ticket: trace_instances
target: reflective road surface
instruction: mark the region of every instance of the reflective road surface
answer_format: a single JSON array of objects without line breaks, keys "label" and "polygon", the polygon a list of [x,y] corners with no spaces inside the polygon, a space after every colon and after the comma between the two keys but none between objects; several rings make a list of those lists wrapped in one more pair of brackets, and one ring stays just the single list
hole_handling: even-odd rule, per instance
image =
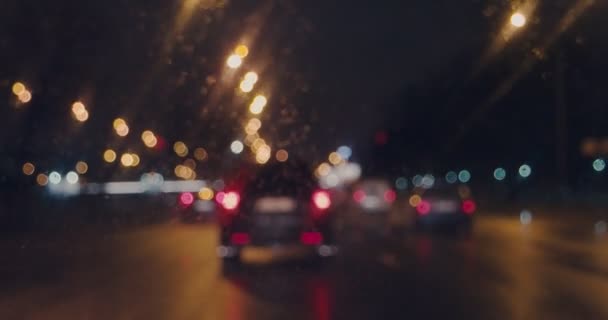
[{"label": "reflective road surface", "polygon": [[5,237],[0,243],[0,319],[320,319],[411,319],[423,318],[510,319],[608,319],[608,237],[595,218],[568,215],[536,214],[529,225],[522,225],[519,216],[481,213],[470,236],[400,232],[388,239],[355,234],[342,245],[340,255],[324,264],[301,264],[249,266],[225,275],[215,253],[217,230],[213,225],[186,225],[172,223],[110,233],[96,232],[28,235],[20,237]]}]

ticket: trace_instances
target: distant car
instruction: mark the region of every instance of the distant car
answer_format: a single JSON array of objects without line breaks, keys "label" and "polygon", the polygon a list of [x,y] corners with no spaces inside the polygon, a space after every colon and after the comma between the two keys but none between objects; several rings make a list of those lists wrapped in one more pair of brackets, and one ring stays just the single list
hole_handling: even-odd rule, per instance
[{"label": "distant car", "polygon": [[424,189],[420,189],[412,195],[409,202],[415,209],[415,216],[414,220],[417,227],[422,228],[463,227],[468,229],[471,225],[473,220],[473,216],[477,208],[477,206],[471,195],[469,187],[465,185],[456,186],[454,185],[445,185]]},{"label": "distant car", "polygon": [[365,212],[374,213],[385,213],[389,211],[396,198],[396,193],[391,187],[388,181],[380,179],[370,179],[358,183],[353,190],[353,199],[357,207]]},{"label": "distant car", "polygon": [[229,186],[225,191],[217,194],[216,199],[219,206],[219,219],[222,227],[221,244],[218,248],[218,255],[224,258],[231,258],[235,261],[249,260],[260,256],[271,259],[308,258],[316,256],[330,256],[336,254],[337,248],[334,244],[331,224],[332,216],[332,200],[329,192],[318,189],[311,168],[297,161],[269,163],[250,178],[244,178],[233,186]]},{"label": "distant car", "polygon": [[344,230],[357,231],[361,231],[369,235],[378,235],[383,236],[388,234],[391,228],[390,223],[390,216],[394,201],[396,200],[396,194],[389,182],[383,179],[376,178],[363,180],[354,185],[352,189],[352,210],[348,210],[348,214],[344,215]]}]

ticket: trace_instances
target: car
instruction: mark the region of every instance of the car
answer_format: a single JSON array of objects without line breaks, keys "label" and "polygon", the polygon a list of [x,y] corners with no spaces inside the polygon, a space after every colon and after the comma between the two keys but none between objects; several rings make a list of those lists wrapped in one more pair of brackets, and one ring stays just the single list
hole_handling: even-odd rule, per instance
[{"label": "car", "polygon": [[378,235],[382,236],[387,235],[391,228],[390,222],[391,212],[396,198],[396,194],[387,180],[379,178],[368,178],[355,184],[352,189],[352,209],[344,220],[347,226],[347,230],[364,232],[365,234]]},{"label": "car", "polygon": [[353,190],[353,199],[356,205],[360,210],[374,214],[375,213],[386,213],[390,211],[392,205],[396,198],[396,194],[387,181],[383,179],[369,179],[358,183]]},{"label": "car", "polygon": [[410,205],[415,208],[415,216],[414,218],[415,226],[420,229],[457,228],[461,227],[465,229],[469,229],[473,222],[473,216],[477,209],[476,202],[472,199],[470,188],[466,185],[439,185],[427,189],[421,188],[415,190],[409,201]]},{"label": "car", "polygon": [[329,191],[318,189],[311,169],[301,162],[294,160],[282,162],[269,163],[252,174],[242,175],[222,192],[217,193],[216,198],[221,229],[221,244],[218,248],[218,255],[227,261],[240,262],[260,259],[280,260],[296,258],[326,257],[335,255],[337,247],[334,243],[331,223],[333,214],[331,196]]}]

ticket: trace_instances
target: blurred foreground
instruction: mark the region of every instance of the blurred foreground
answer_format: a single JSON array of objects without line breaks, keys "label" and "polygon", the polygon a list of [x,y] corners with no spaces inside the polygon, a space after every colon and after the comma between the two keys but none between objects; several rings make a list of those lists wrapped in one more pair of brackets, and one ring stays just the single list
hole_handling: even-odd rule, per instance
[{"label": "blurred foreground", "polygon": [[342,241],[341,255],[322,264],[305,264],[262,266],[248,266],[226,275],[215,252],[218,239],[216,226],[210,225],[185,225],[173,222],[109,231],[65,232],[5,237],[1,242],[0,281],[0,319],[231,319],[370,319],[411,317],[489,319],[596,319],[608,318],[608,305],[604,302],[608,292],[608,236],[597,227],[597,218],[590,215],[556,215],[551,212],[535,212],[530,221],[515,214],[511,215],[480,212],[471,235],[435,234],[403,231],[386,238],[372,237],[356,230]]}]

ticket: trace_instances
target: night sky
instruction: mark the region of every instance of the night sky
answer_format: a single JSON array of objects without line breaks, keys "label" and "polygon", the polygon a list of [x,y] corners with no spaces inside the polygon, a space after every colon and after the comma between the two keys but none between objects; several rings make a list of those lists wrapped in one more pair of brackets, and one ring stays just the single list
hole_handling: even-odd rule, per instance
[{"label": "night sky", "polygon": [[[261,76],[259,88],[270,95],[268,110],[262,117],[262,133],[276,148],[285,148],[316,163],[341,144],[352,145],[359,160],[394,167],[429,167],[443,170],[458,165],[491,166],[501,162],[532,161],[552,169],[554,149],[555,60],[558,53],[565,54],[565,65],[570,157],[576,159],[579,141],[586,136],[601,137],[608,135],[606,99],[607,49],[606,4],[597,0],[573,24],[545,48],[543,44],[576,1],[554,1],[540,4],[526,29],[520,31],[498,51],[491,50],[517,4],[504,1],[395,1],[374,5],[368,1],[189,1],[4,1],[0,6],[0,93],[2,125],[0,134],[3,150],[2,170],[10,176],[28,159],[47,169],[70,165],[81,158],[102,169],[92,175],[105,179],[134,173],[115,172],[103,164],[100,154],[108,147],[147,154],[138,136],[146,128],[161,134],[168,144],[180,139],[192,146],[205,146],[212,156],[208,168],[220,167],[229,154],[228,144],[239,135],[247,114],[246,99],[235,90],[242,72],[255,69]],[[249,46],[250,54],[236,75],[226,71],[225,58],[241,41]],[[180,160],[168,151],[146,155],[141,170],[170,168]],[[17,108],[9,87],[17,80],[26,83],[33,93],[33,102]],[[70,105],[78,99],[87,105],[92,117],[85,124],[78,124],[70,117]],[[490,99],[501,85],[529,59],[534,62],[497,100]],[[126,138],[119,138],[112,132],[112,120],[119,116],[128,120],[132,133]],[[378,131],[388,133],[388,144],[379,146],[373,142]]]}]

